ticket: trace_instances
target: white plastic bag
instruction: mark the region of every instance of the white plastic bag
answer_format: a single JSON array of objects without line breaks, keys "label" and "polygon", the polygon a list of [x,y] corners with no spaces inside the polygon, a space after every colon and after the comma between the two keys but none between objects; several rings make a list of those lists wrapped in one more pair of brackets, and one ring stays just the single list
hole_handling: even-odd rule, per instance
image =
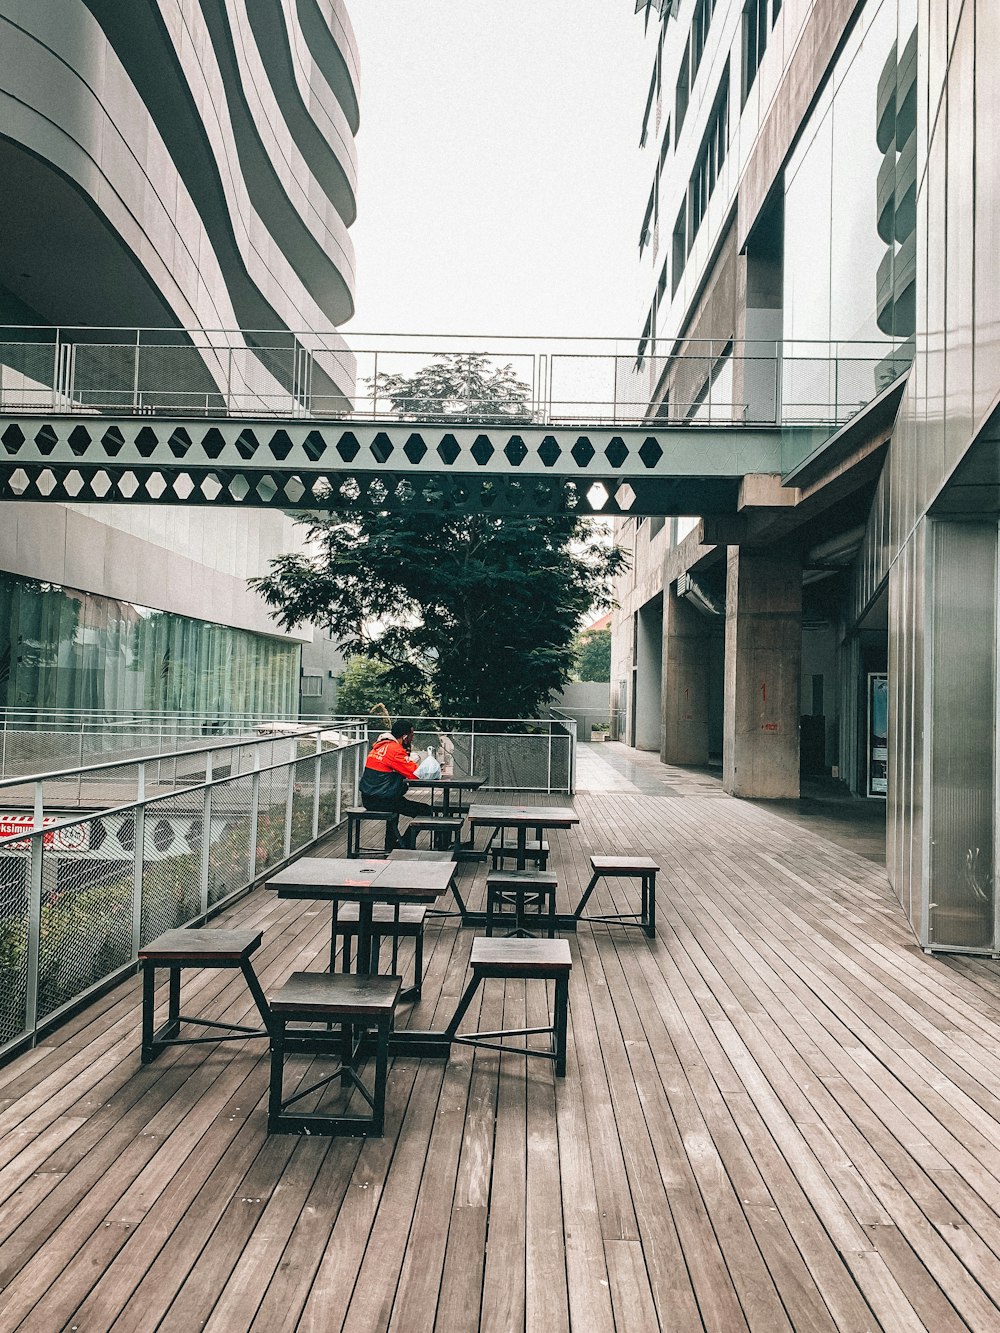
[{"label": "white plastic bag", "polygon": [[429,781],[441,779],[442,774],[441,766],[435,756],[433,747],[431,747],[416,769],[416,779]]}]

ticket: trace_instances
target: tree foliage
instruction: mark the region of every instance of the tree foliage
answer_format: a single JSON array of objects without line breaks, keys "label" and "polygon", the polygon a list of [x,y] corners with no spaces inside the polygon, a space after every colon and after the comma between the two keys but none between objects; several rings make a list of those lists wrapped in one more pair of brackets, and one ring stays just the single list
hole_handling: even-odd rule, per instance
[{"label": "tree foliage", "polygon": [[387,678],[390,668],[381,662],[365,656],[357,655],[350,658],[338,680],[337,707],[338,714],[351,714],[366,715],[375,711],[380,704],[391,716],[405,716],[413,706],[409,696],[400,693]]},{"label": "tree foliage", "polygon": [[512,365],[494,366],[486,356],[475,353],[440,354],[410,377],[379,372],[371,381],[376,407],[388,399],[394,411],[402,417],[446,417],[452,420],[501,421],[511,418],[525,418],[529,412],[529,389],[518,377]]},{"label": "tree foliage", "polygon": [[575,641],[576,671],[581,682],[609,682],[611,663],[611,630],[599,630],[579,635]]},{"label": "tree foliage", "polygon": [[[288,554],[273,560],[268,574],[252,582],[286,628],[309,622],[328,628],[347,655],[370,657],[385,666],[384,684],[409,702],[409,710],[448,716],[531,717],[569,680],[575,663],[574,635],[583,617],[608,601],[609,583],[626,561],[587,520],[569,512],[530,518],[484,514],[361,512],[307,518],[309,554]],[[527,390],[509,365],[494,371],[484,356],[442,357],[412,377],[378,376],[382,389],[400,413],[505,420],[526,410]]]}]

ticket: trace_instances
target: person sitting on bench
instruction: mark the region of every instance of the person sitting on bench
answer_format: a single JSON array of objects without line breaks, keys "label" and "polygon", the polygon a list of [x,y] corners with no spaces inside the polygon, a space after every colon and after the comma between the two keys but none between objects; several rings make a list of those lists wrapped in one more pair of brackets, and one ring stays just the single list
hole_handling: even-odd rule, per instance
[{"label": "person sitting on bench", "polygon": [[[410,758],[414,729],[410,720],[398,720],[392,725],[390,737],[376,740],[367,758],[359,787],[361,802],[365,809],[411,815],[415,817],[428,817],[432,814],[428,803],[411,800],[405,796],[407,783],[415,779],[418,763]],[[386,821],[385,850],[390,851],[399,845],[398,821]]]}]

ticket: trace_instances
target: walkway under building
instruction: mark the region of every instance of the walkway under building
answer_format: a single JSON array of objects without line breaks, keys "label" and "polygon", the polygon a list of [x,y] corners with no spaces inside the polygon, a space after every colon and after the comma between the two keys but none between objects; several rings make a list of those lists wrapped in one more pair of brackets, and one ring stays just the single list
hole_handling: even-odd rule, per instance
[{"label": "walkway under building", "polygon": [[[138,1060],[140,982],[126,982],[0,1072],[0,1329],[186,1329],[512,1330],[803,1329],[996,1329],[1000,1324],[1000,972],[994,962],[922,954],[877,862],[821,835],[805,815],[727,797],[710,774],[637,761],[620,746],[581,747],[576,831],[550,835],[563,901],[576,899],[593,852],[652,853],[661,864],[657,939],[609,926],[583,926],[573,938],[569,1074],[557,1084],[548,1064],[459,1047],[448,1064],[399,1058],[390,1069],[387,1137],[372,1142],[265,1135],[266,1062],[260,1043],[170,1050],[146,1068]],[[256,891],[218,920],[264,927],[258,971],[271,989],[295,968],[321,967],[330,929],[326,908]],[[463,986],[472,935],[449,918],[429,929],[425,999],[404,1021],[423,1026],[450,1010]],[[249,1000],[233,974],[200,973],[190,981],[206,1016],[241,1019]],[[482,998],[484,1026],[538,1011],[537,994],[495,981]],[[483,867],[466,866],[460,883],[475,906],[483,895]]]}]

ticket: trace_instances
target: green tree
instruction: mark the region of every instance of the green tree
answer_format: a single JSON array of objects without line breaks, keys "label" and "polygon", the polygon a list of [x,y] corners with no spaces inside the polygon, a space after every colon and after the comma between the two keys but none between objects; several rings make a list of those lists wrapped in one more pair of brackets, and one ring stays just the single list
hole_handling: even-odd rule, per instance
[{"label": "green tree", "polygon": [[609,682],[611,662],[611,630],[599,630],[577,636],[575,641],[576,663],[576,672],[581,682]]},{"label": "green tree", "polygon": [[[417,709],[448,716],[531,717],[570,679],[575,660],[573,638],[581,619],[596,605],[608,605],[609,582],[626,560],[591,523],[571,512],[529,518],[480,514],[361,512],[306,519],[311,554],[284,555],[273,561],[267,576],[251,581],[287,629],[308,621],[328,628],[347,654],[371,658],[385,666],[384,682]],[[441,357],[414,377],[379,376],[380,387],[400,414],[502,420],[524,412],[528,391],[509,366],[493,372],[485,356]]]},{"label": "green tree", "polygon": [[398,691],[387,678],[390,668],[384,663],[361,655],[351,657],[338,681],[337,710],[340,714],[369,714],[380,704],[393,716],[406,714],[413,704],[412,699]]},{"label": "green tree", "polygon": [[512,364],[495,367],[486,356],[476,353],[440,354],[410,377],[381,372],[368,382],[373,386],[376,407],[388,399],[394,412],[403,417],[446,417],[451,420],[502,421],[509,418],[523,418],[529,416],[529,389],[517,376]]}]

